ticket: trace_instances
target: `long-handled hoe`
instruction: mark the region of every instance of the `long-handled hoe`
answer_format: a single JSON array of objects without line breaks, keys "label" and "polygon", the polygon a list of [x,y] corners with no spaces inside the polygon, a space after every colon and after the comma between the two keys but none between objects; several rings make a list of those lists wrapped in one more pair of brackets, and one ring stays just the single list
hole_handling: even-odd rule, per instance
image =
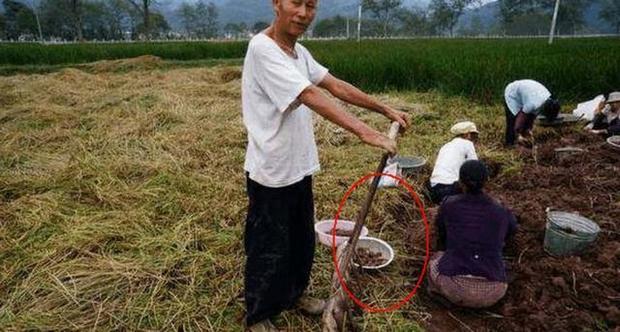
[{"label": "long-handled hoe", "polygon": [[[361,210],[357,216],[354,229],[349,241],[344,243],[337,248],[337,253],[339,270],[345,284],[350,277],[349,271],[353,255],[363,226],[376,192],[381,177],[375,176],[372,181],[370,188]],[[338,275],[335,270],[332,277],[332,284],[333,294],[328,301],[322,317],[323,323],[323,332],[333,332],[345,330],[345,318],[349,308],[347,296],[340,283]],[[386,151],[383,155],[375,173],[382,173],[390,156]],[[388,136],[391,139],[396,139],[399,130],[399,126],[398,122],[392,122]]]}]

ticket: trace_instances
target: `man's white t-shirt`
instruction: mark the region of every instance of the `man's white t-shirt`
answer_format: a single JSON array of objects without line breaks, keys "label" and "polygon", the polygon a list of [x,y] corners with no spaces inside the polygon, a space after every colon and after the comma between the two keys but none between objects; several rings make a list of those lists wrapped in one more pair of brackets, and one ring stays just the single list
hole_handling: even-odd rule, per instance
[{"label": "man's white t-shirt", "polygon": [[505,101],[509,109],[516,116],[520,110],[521,111],[528,114],[536,112],[551,96],[551,94],[545,86],[538,82],[533,80],[519,80],[508,84],[505,90]]},{"label": "man's white t-shirt", "polygon": [[440,150],[430,179],[431,185],[441,184],[450,185],[459,180],[459,170],[463,163],[468,160],[476,160],[478,159],[473,142],[469,140],[458,137],[445,144]]},{"label": "man's white t-shirt", "polygon": [[249,178],[267,187],[283,187],[293,184],[318,171],[320,167],[314,135],[312,111],[298,100],[300,93],[311,85],[318,85],[329,71],[315,61],[306,48],[299,44],[295,44],[297,60],[286,53],[269,37],[263,33],[259,33],[251,39],[244,62],[242,78],[242,105],[243,121],[248,133],[248,140],[244,168],[249,174]]}]

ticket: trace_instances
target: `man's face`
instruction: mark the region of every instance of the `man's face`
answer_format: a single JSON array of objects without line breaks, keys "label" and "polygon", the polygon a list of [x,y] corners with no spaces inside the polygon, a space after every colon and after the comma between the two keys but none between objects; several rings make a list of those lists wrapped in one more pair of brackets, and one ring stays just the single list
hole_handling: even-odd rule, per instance
[{"label": "man's face", "polygon": [[474,143],[477,143],[478,141],[478,134],[474,132],[469,132],[471,133],[466,134],[466,138]]},{"label": "man's face", "polygon": [[618,102],[616,102],[610,103],[610,107],[612,112],[617,113],[620,111],[620,101]]},{"label": "man's face", "polygon": [[274,9],[276,12],[276,25],[286,33],[298,37],[304,33],[312,22],[316,14],[316,9],[318,4],[318,0],[273,0]]}]

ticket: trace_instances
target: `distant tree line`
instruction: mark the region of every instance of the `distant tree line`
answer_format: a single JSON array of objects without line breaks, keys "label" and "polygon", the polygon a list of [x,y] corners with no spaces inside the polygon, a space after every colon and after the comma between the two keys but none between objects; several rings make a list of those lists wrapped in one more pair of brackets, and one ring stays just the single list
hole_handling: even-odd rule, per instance
[{"label": "distant tree line", "polygon": [[[468,22],[457,29],[458,23],[467,9],[481,5],[480,0],[431,0],[426,8],[419,7],[405,8],[402,0],[363,0],[364,15],[362,19],[362,36],[388,36],[467,35],[493,34],[510,35],[525,35],[548,34],[555,0],[499,0],[500,16],[498,22],[493,25],[485,25],[481,16],[473,12]],[[562,0],[558,16],[557,32],[564,34],[573,34],[583,32],[585,27],[584,11],[592,0]],[[318,22],[314,29],[314,36],[324,37],[347,36],[353,37],[357,32],[357,18],[351,17],[336,16]],[[620,33],[620,0],[600,0],[601,8],[599,18],[615,28],[616,33]]]},{"label": "distant tree line", "polygon": [[13,40],[24,39],[58,39],[79,41],[84,40],[109,40],[149,38],[167,33],[170,29],[166,20],[160,13],[151,10],[154,0],[2,0],[5,12],[0,15],[0,38]]},{"label": "distant tree line", "polygon": [[[270,23],[261,21],[250,24],[244,22],[229,22],[220,25],[217,5],[206,0],[180,3],[174,14],[182,28],[172,31],[168,21],[159,10],[160,0],[0,0],[5,10],[0,13],[0,40],[105,40],[169,38],[244,38],[265,29]],[[500,18],[495,25],[490,26],[484,22],[482,17],[474,13],[466,24],[457,24],[467,10],[480,5],[480,0],[431,0],[427,7],[404,8],[402,0],[362,0],[363,16],[361,36],[406,36],[504,34],[509,35],[547,34],[555,0],[499,0]],[[591,0],[562,0],[558,18],[557,30],[564,35],[582,32],[585,26],[584,12]],[[335,16],[317,21],[311,32],[314,37],[354,37],[357,32],[357,17]],[[612,26],[620,34],[620,0],[599,0],[601,7],[599,18]]]},{"label": "distant tree line", "polygon": [[0,38],[14,40],[48,40],[55,39],[80,41],[85,40],[109,40],[187,37],[210,38],[218,36],[218,12],[214,3],[200,0],[195,3],[181,3],[176,12],[184,27],[182,32],[174,34],[162,13],[157,10],[158,0],[1,0],[5,12],[0,14]]}]

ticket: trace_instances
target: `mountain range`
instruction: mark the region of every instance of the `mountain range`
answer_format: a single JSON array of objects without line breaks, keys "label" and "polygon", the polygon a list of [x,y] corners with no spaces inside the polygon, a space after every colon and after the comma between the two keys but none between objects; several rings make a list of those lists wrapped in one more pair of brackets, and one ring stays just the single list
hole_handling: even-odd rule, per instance
[{"label": "mountain range", "polygon": [[[217,6],[219,14],[218,20],[222,26],[228,23],[237,23],[244,22],[249,26],[258,21],[271,22],[273,15],[271,0],[209,0]],[[497,25],[499,21],[499,2],[495,0],[482,0],[482,6],[467,9],[457,25],[457,31],[471,26],[474,21],[486,29]],[[360,0],[321,0],[316,21],[338,15],[352,17],[357,17],[357,7]],[[598,18],[602,0],[591,0],[584,11],[585,31],[593,33],[614,33],[613,27]],[[181,20],[177,13],[177,9],[182,2],[194,2],[198,0],[159,0],[155,9],[161,12],[166,18],[171,27],[175,30],[182,30]],[[415,7],[426,8],[431,0],[403,0],[403,6],[407,8]],[[5,12],[0,0],[0,13]]]},{"label": "mountain range", "polygon": [[[220,25],[223,26],[228,23],[237,23],[244,22],[249,26],[258,21],[270,22],[273,18],[273,10],[270,0],[212,0],[218,8]],[[499,2],[495,0],[482,0],[481,5],[474,8],[468,8],[457,24],[457,31],[470,26],[474,19],[486,29],[499,24]],[[352,17],[357,17],[357,10],[360,0],[320,0],[320,6],[316,21],[338,15]],[[592,33],[613,33],[613,27],[598,18],[602,0],[590,0],[584,14],[585,30]],[[169,0],[164,4],[160,5],[160,9],[174,29],[181,29],[181,24],[175,9],[184,1],[194,2],[198,0]],[[408,8],[414,7],[426,8],[431,0],[403,0],[403,7]]]},{"label": "mountain range", "polygon": [[[484,28],[488,29],[499,24],[500,16],[500,9],[498,1],[492,1],[478,8],[467,10],[460,19],[456,30],[472,26],[471,25],[473,20],[477,19]],[[583,14],[584,22],[584,33],[615,33],[614,28],[609,24],[598,17],[602,7],[601,0],[590,0]]]},{"label": "mountain range", "polygon": [[[228,23],[239,23],[244,22],[250,26],[257,21],[270,22],[273,18],[272,0],[211,0],[218,7],[219,15],[219,21],[222,26]],[[356,17],[360,0],[320,0],[319,9],[317,16],[316,21],[338,15],[352,17]],[[180,20],[176,14],[176,9],[181,3],[186,2],[194,3],[199,0],[164,0],[160,3],[159,8],[173,28],[180,28]],[[431,0],[403,0],[403,6],[407,8],[416,7],[425,8]],[[483,4],[494,0],[482,0]]]}]

